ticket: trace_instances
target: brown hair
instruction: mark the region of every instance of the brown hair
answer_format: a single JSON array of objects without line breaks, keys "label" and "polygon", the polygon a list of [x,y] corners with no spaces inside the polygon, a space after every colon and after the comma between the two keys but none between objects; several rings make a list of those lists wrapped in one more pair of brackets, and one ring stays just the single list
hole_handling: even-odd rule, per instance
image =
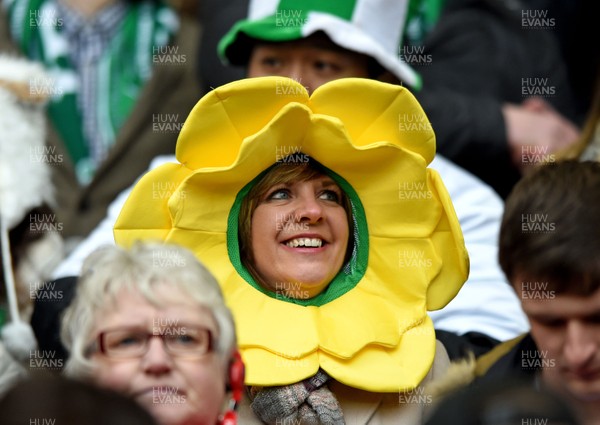
[{"label": "brown hair", "polygon": [[[254,267],[254,261],[252,249],[251,227],[253,213],[272,187],[281,184],[290,184],[296,182],[308,181],[328,174],[326,169],[308,156],[304,156],[308,161],[300,163],[289,163],[281,162],[272,167],[252,188],[243,200],[240,209],[238,227],[238,235],[240,254],[243,265],[250,273],[257,283],[263,283]],[[347,215],[350,237],[346,257],[346,262],[352,250],[353,242],[353,224],[351,204],[346,194],[342,191],[342,198],[341,203]]]},{"label": "brown hair", "polygon": [[547,290],[584,296],[595,292],[600,286],[600,176],[600,163],[592,162],[563,161],[544,165],[517,183],[507,200],[501,227],[499,245],[499,259],[501,267],[514,287],[518,277],[540,279],[548,282]]}]

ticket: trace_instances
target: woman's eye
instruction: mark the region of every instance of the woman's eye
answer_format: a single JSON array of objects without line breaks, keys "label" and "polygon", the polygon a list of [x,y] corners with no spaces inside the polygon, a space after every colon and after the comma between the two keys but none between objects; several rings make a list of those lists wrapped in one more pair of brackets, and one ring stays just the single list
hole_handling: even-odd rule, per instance
[{"label": "woman's eye", "polygon": [[278,189],[272,192],[271,192],[267,199],[271,199],[274,200],[289,199],[290,195],[289,190],[285,189]]},{"label": "woman's eye", "polygon": [[324,200],[331,201],[338,203],[340,203],[340,195],[336,192],[332,190],[325,190],[320,194],[319,198]]},{"label": "woman's eye", "polygon": [[200,339],[192,335],[186,334],[185,335],[181,335],[173,336],[171,337],[174,343],[178,345],[183,345],[187,346],[196,345],[200,344]]},{"label": "woman's eye", "polygon": [[145,338],[143,336],[139,335],[130,335],[121,338],[116,341],[113,345],[117,347],[129,347],[134,346],[143,345],[144,343]]}]

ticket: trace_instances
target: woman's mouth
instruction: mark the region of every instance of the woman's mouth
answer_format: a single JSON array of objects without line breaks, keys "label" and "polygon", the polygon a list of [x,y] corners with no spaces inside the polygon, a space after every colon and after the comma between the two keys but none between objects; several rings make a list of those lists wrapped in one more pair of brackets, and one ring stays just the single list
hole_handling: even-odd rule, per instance
[{"label": "woman's mouth", "polygon": [[175,396],[185,394],[179,387],[171,386],[151,386],[153,387],[148,387],[134,393],[133,396],[136,397],[154,397],[152,398],[158,397]]},{"label": "woman's mouth", "polygon": [[322,239],[318,238],[304,238],[300,237],[300,238],[291,239],[285,242],[285,245],[292,248],[299,247],[316,248],[320,248],[325,243]]}]

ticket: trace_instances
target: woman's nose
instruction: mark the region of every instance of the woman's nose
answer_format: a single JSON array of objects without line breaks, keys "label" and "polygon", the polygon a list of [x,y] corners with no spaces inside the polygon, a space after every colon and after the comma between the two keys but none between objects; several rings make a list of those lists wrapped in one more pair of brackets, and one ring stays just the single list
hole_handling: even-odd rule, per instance
[{"label": "woman's nose", "polygon": [[148,342],[149,346],[147,351],[142,358],[142,364],[145,372],[150,374],[159,375],[169,372],[173,366],[173,360],[170,354],[168,353],[163,339],[158,336],[151,338]]},{"label": "woman's nose", "polygon": [[320,221],[323,217],[323,207],[319,201],[313,196],[303,196],[299,197],[296,208],[295,215],[297,217],[302,221],[307,221],[310,223],[315,223]]}]

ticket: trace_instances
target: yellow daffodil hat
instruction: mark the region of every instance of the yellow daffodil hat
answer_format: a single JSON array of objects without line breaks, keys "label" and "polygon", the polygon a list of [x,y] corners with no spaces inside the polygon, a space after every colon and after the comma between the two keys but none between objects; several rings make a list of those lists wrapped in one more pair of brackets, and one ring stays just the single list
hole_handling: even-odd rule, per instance
[{"label": "yellow daffodil hat", "polygon": [[[114,228],[116,242],[127,247],[139,240],[160,240],[189,247],[217,278],[235,318],[239,347],[247,367],[246,384],[261,386],[287,385],[315,375],[319,368],[346,385],[373,392],[396,392],[414,389],[429,371],[435,354],[435,332],[427,311],[440,309],[453,299],[468,276],[469,262],[460,227],[448,193],[436,171],[426,168],[435,155],[435,136],[424,112],[411,93],[402,87],[365,79],[341,79],[322,85],[310,97],[303,85],[281,76],[239,80],[211,91],[196,104],[182,128],[176,148],[177,163],[163,165],[145,175],[134,188]],[[353,255],[324,292],[311,299],[293,299],[261,289],[241,263],[238,240],[238,220],[241,201],[262,174],[277,162],[299,160],[308,156],[321,163],[351,200],[354,226]]]}]

